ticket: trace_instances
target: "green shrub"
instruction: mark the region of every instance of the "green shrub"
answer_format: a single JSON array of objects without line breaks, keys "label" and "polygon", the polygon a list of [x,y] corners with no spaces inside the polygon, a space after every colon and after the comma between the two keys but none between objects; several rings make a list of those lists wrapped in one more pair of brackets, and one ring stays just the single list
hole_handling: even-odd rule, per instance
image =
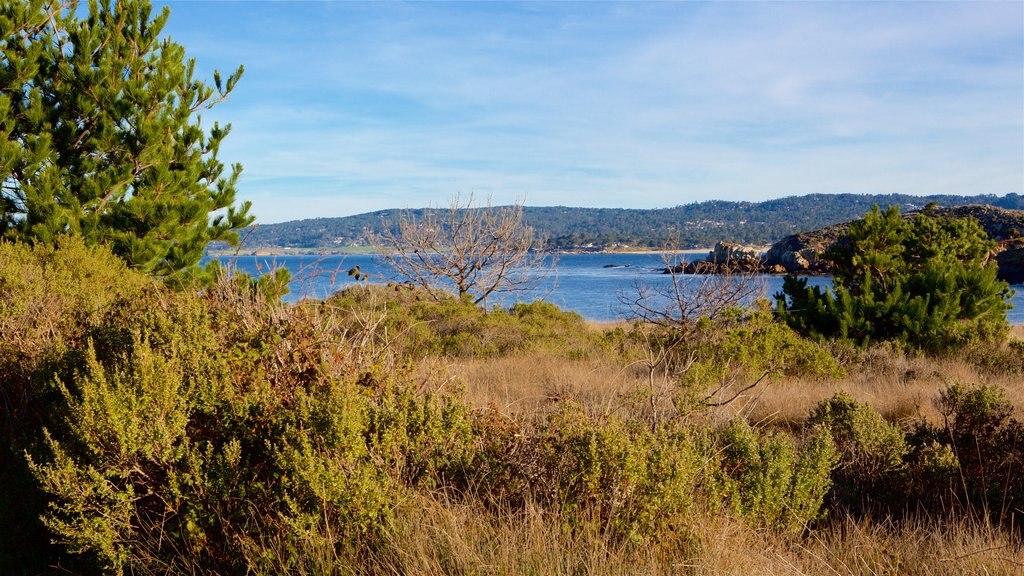
[{"label": "green shrub", "polygon": [[709,334],[704,342],[696,349],[698,362],[694,365],[692,379],[705,382],[723,379],[729,366],[741,368],[742,376],[747,379],[754,378],[766,371],[792,376],[824,378],[841,377],[844,371],[830,351],[818,343],[803,337],[775,318],[765,308],[757,309],[738,309],[733,312],[734,318],[719,332]]},{"label": "green shrub", "polygon": [[950,387],[941,393],[938,404],[944,418],[943,427],[935,435],[949,443],[959,464],[959,473],[964,499],[972,505],[988,511],[1001,521],[1019,527],[1024,506],[1024,425],[1013,416],[1013,408],[1002,389],[991,385],[969,387],[957,384]]},{"label": "green shrub", "polygon": [[786,531],[804,530],[808,524],[820,518],[823,499],[830,488],[830,475],[839,457],[830,435],[820,430],[812,434],[799,449],[789,437],[779,433],[759,434],[743,420],[733,420],[719,433],[717,441],[721,448],[720,470],[711,484],[711,496],[724,499],[737,514],[764,526]]},{"label": "green shrub", "polygon": [[341,321],[379,322],[381,327],[377,337],[388,339],[377,344],[389,347],[398,355],[416,358],[431,354],[454,357],[498,357],[529,350],[542,350],[562,357],[575,358],[593,354],[601,349],[600,341],[591,335],[582,317],[576,313],[563,311],[547,302],[519,303],[508,309],[495,308],[489,311],[481,307],[443,293],[433,297],[422,290],[393,284],[386,286],[360,285],[346,289],[328,299],[324,305],[336,312]]},{"label": "green shrub", "polygon": [[379,536],[412,487],[436,487],[464,476],[475,449],[468,408],[453,397],[420,394],[402,370],[368,364],[353,355],[342,331],[321,316],[317,305],[286,306],[261,299],[252,286],[227,281],[199,296],[159,290],[116,304],[90,334],[92,341],[80,355],[67,355],[71,376],[56,383],[61,400],[54,405],[45,448],[33,452],[31,469],[52,503],[45,520],[53,535],[70,551],[91,558],[104,571],[230,573],[291,571],[314,553],[337,563]]},{"label": "green shrub", "polygon": [[644,427],[635,427],[615,417],[588,417],[578,406],[566,404],[542,421],[525,429],[504,419],[485,418],[478,423],[482,443],[476,470],[476,493],[495,507],[523,507],[529,502],[540,503],[561,517],[567,530],[580,530],[596,521],[600,531],[615,541],[640,544],[664,538],[666,544],[675,537],[692,502],[702,462],[688,431],[665,426],[654,431]]},{"label": "green shrub", "polygon": [[31,375],[43,361],[57,357],[68,348],[79,344],[84,332],[98,321],[113,302],[134,296],[149,282],[145,276],[129,271],[124,263],[102,247],[89,248],[77,237],[63,236],[55,246],[45,244],[33,245],[0,241],[0,373],[4,374],[6,421],[11,425],[10,419],[19,417],[10,411],[30,401],[33,391],[27,389]]},{"label": "green shrub", "polygon": [[869,507],[874,503],[889,503],[898,497],[905,466],[904,462],[908,449],[903,431],[883,419],[875,410],[865,403],[858,402],[844,392],[840,392],[830,399],[820,402],[811,413],[807,423],[810,427],[820,427],[831,434],[840,455],[839,463],[833,474],[833,499],[853,510]]},{"label": "green shrub", "polygon": [[969,347],[962,352],[963,358],[969,363],[979,367],[986,373],[998,375],[1024,375],[1024,340],[1011,339],[1005,345],[995,346],[990,344]]},{"label": "green shrub", "polygon": [[102,247],[88,247],[77,237],[63,235],[55,245],[0,242],[0,399],[0,493],[6,494],[5,505],[0,508],[0,573],[36,573],[57,562],[75,571],[79,568],[49,543],[49,536],[38,519],[47,504],[25,465],[22,451],[41,441],[40,429],[51,413],[51,403],[60,399],[49,383],[55,373],[63,371],[63,358],[81,348],[88,333],[118,300],[137,296],[151,282],[144,275],[128,270],[124,263]]},{"label": "green shrub", "polygon": [[676,408],[683,411],[705,407],[705,401],[717,401],[719,398],[705,398],[709,388],[721,390],[726,399],[741,388],[756,382],[765,375],[823,379],[841,377],[845,370],[830,349],[815,341],[802,337],[784,323],[773,317],[764,306],[751,309],[737,309],[730,311],[722,325],[702,331],[698,339],[678,342],[671,333],[653,339],[648,332],[633,332],[634,342],[647,347],[669,347],[667,362],[670,371],[678,370],[673,398]]}]

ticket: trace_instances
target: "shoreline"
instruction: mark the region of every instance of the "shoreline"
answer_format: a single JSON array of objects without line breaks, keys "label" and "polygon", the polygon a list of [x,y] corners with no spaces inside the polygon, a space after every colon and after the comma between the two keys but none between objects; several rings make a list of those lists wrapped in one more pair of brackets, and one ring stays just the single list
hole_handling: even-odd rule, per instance
[{"label": "shoreline", "polygon": [[[349,255],[376,255],[380,254],[370,246],[360,246],[344,245],[337,248],[295,248],[276,246],[241,247],[225,249],[221,248],[207,250],[206,256],[219,258],[237,256],[277,256],[300,255],[330,256]],[[547,254],[557,255],[562,254],[598,254],[613,255],[617,254],[636,255],[664,254],[668,255],[679,254],[691,255],[702,254],[710,254],[715,250],[711,247],[699,247],[680,249],[613,249],[593,249],[589,248],[569,249],[550,249],[541,251]],[[753,245],[744,247],[763,254],[768,250],[770,246]]]},{"label": "shoreline", "polygon": [[[206,255],[219,258],[235,256],[352,256],[375,256],[381,253],[373,250],[322,250],[310,248],[256,248],[254,249],[230,250],[207,250]],[[544,250],[545,253],[554,255],[563,254],[711,254],[711,248],[688,248],[684,250]]]},{"label": "shoreline", "polygon": [[[361,250],[357,248],[332,250],[328,249],[300,248],[268,247],[223,250],[223,249],[208,250],[205,256],[221,258],[227,257],[268,256],[330,256],[353,255],[379,255],[379,252],[372,250]],[[632,255],[661,254],[708,254],[712,253],[712,248],[690,248],[688,249],[666,250],[589,250],[585,249],[577,250],[546,250],[542,252],[553,255],[568,254],[596,254],[613,255],[617,254]],[[767,247],[752,247],[762,252]]]}]

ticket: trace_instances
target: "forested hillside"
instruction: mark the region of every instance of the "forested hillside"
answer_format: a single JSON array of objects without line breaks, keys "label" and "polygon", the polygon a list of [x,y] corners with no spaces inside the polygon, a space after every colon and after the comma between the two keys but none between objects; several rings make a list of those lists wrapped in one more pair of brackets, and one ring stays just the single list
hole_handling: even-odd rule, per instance
[{"label": "forested hillside", "polygon": [[[751,244],[769,244],[788,234],[815,229],[860,217],[874,205],[884,207],[895,205],[906,211],[917,209],[933,201],[943,206],[985,204],[1014,209],[1024,209],[1024,195],[1012,193],[1005,195],[954,196],[864,195],[851,194],[795,196],[761,202],[708,201],[661,209],[578,208],[568,207],[525,207],[525,220],[549,248],[568,249],[613,247],[662,247],[667,241],[676,243],[681,247],[707,247],[720,240]],[[312,219],[256,226],[242,233],[247,248],[283,247],[327,250],[344,246],[367,244],[367,232],[381,229],[384,223],[395,224],[402,210],[385,210],[346,217]],[[410,210],[414,216],[423,210]]]}]

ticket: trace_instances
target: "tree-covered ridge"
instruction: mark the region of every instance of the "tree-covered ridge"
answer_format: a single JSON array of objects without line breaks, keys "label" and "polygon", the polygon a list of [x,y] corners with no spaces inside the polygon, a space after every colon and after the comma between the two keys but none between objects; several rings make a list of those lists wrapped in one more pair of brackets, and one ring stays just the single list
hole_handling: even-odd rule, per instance
[{"label": "tree-covered ridge", "polygon": [[[905,211],[918,209],[933,201],[943,206],[985,204],[1014,209],[1024,208],[1024,197],[1014,192],[1003,196],[990,195],[968,196],[938,195],[929,196],[848,194],[795,196],[759,202],[708,201],[661,209],[641,209],[550,207],[525,207],[524,222],[533,228],[537,237],[545,238],[548,248],[570,249],[586,247],[662,247],[669,241],[684,247],[706,247],[718,241],[727,241],[748,244],[769,244],[787,235],[859,218],[873,206],[896,206]],[[385,222],[395,225],[400,219],[403,210],[384,210],[349,217],[320,218],[256,226],[242,233],[246,247],[284,247],[328,250],[341,246],[366,244],[367,231],[379,231]],[[409,210],[413,217],[421,216],[423,209]]]}]

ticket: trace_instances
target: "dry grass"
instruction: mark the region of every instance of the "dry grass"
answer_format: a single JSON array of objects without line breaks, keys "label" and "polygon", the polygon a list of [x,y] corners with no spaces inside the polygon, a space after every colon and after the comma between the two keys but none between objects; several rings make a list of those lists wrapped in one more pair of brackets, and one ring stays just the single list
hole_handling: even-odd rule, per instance
[{"label": "dry grass", "polygon": [[698,528],[701,545],[701,554],[692,573],[705,575],[745,574],[866,576],[899,575],[957,576],[967,574],[1011,575],[1019,573],[1024,564],[1024,550],[1007,535],[984,522],[967,518],[939,519],[918,518],[895,523],[845,518],[801,538],[787,538],[752,529],[730,517],[708,517]]},{"label": "dry grass", "polygon": [[907,422],[924,417],[934,422],[941,418],[935,403],[940,391],[955,383],[971,385],[980,384],[994,384],[1002,387],[1017,411],[1024,411],[1024,386],[1021,386],[1020,375],[991,375],[962,360],[909,357],[878,350],[868,352],[864,363],[851,368],[850,373],[844,378],[826,381],[818,381],[795,378],[777,379],[769,384],[770,389],[761,395],[749,411],[753,420],[776,421],[783,425],[800,422],[817,403],[841,391],[846,391],[858,400],[868,402],[888,420],[896,422]]},{"label": "dry grass", "polygon": [[420,497],[399,522],[375,561],[373,573],[431,575],[468,574],[596,575],[655,574],[664,572],[654,551],[622,548],[610,542],[595,529],[584,529],[574,532],[562,528],[559,519],[537,507],[529,506],[523,511],[491,513],[476,506],[453,502],[443,498]]},{"label": "dry grass", "polygon": [[630,394],[644,384],[636,369],[623,366],[613,360],[599,359],[570,360],[539,352],[530,352],[502,358],[460,360],[449,366],[464,384],[467,399],[477,407],[494,406],[504,413],[530,414],[540,410],[554,401],[574,399],[596,413],[609,413],[621,410],[630,403]]},{"label": "dry grass", "polygon": [[[941,418],[935,403],[941,391],[953,384],[994,384],[1002,387],[1018,413],[1024,412],[1024,385],[1019,374],[993,374],[963,359],[916,356],[882,346],[863,352],[858,362],[850,363],[845,377],[825,380],[811,378],[772,376],[730,405],[719,410],[721,418],[740,413],[752,421],[788,427],[799,425],[817,403],[842,391],[870,404],[890,421],[908,423],[923,418],[934,422]],[[477,407],[492,406],[507,414],[531,414],[558,400],[575,399],[593,413],[626,415],[645,408],[649,385],[646,371],[640,363],[632,364],[614,356],[583,359],[570,359],[544,351],[532,351],[500,358],[445,360],[435,358],[431,367],[450,373],[464,384],[467,399]],[[590,323],[589,329],[599,331],[621,327],[621,323]],[[1014,326],[1011,338],[1024,338],[1024,326]],[[661,404],[668,404],[667,392]],[[661,379],[661,387],[671,386]]]},{"label": "dry grass", "polygon": [[420,496],[398,523],[373,563],[372,573],[438,575],[446,574],[621,575],[661,574],[716,575],[809,575],[830,574],[840,576],[924,575],[937,576],[972,574],[1006,575],[1019,574],[1024,566],[1024,547],[984,521],[961,517],[940,519],[915,518],[897,523],[844,518],[805,536],[785,536],[755,528],[727,515],[696,511],[686,531],[673,541],[639,547],[614,543],[594,529],[566,530],[556,517],[534,506],[518,512],[504,511],[495,513],[442,497]]},{"label": "dry grass", "polygon": [[[876,349],[865,354],[864,362],[852,367],[846,377],[824,380],[774,376],[720,411],[725,418],[740,411],[752,421],[777,424],[786,427],[798,425],[817,403],[842,391],[870,404],[890,421],[907,423],[922,417],[934,422],[941,418],[935,404],[940,391],[953,384],[995,384],[1003,387],[1016,410],[1024,413],[1024,390],[1019,375],[991,375],[963,360],[908,356],[883,349]],[[464,384],[467,399],[477,407],[494,406],[504,413],[531,414],[558,400],[571,399],[578,401],[594,413],[630,413],[644,408],[648,385],[645,371],[639,366],[623,366],[620,360],[613,358],[569,360],[543,352],[530,352],[502,358],[438,361]]]}]

